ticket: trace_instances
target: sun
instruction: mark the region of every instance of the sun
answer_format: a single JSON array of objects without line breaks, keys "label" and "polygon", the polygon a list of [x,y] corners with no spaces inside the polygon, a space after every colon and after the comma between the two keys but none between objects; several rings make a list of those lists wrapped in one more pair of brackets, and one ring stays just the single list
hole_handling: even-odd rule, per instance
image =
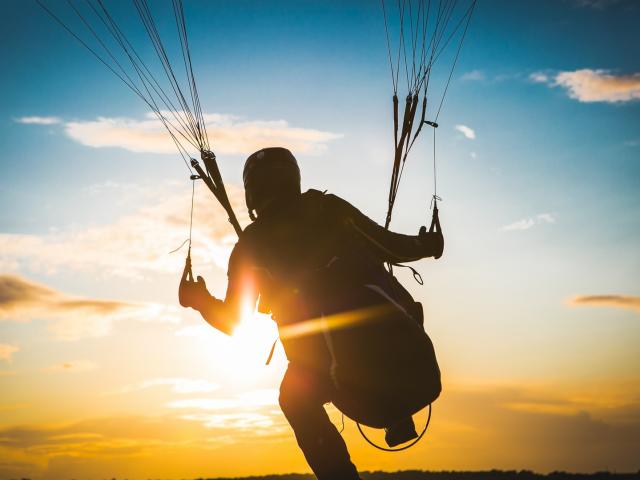
[{"label": "sun", "polygon": [[287,360],[280,344],[276,346],[275,353],[269,365],[265,365],[274,342],[279,338],[277,324],[267,315],[258,313],[254,305],[246,302],[242,314],[231,335],[220,332],[208,325],[202,324],[193,328],[188,337],[194,340],[185,347],[184,358],[189,365],[189,370],[198,371],[205,367],[216,383],[226,386],[227,391],[242,391],[255,388],[264,388],[277,382],[287,366]]},{"label": "sun", "polygon": [[[258,313],[255,308],[248,305],[243,310],[241,320],[233,332],[229,346],[233,352],[233,368],[237,375],[245,382],[251,383],[265,376],[265,364],[272,346],[278,338],[278,328],[269,315]],[[286,361],[282,355],[275,355],[271,364],[275,367]]]}]

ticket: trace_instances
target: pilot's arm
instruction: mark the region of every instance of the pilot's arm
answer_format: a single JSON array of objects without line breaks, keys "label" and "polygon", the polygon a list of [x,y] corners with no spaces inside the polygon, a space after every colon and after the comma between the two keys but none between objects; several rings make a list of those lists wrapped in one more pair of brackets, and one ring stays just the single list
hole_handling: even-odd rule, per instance
[{"label": "pilot's arm", "polygon": [[181,306],[194,308],[199,311],[204,319],[213,327],[228,335],[232,334],[235,327],[239,322],[245,308],[254,308],[258,295],[255,280],[243,254],[237,243],[229,259],[228,284],[224,300],[217,299],[208,292],[204,279],[198,275],[196,282],[187,273],[187,269],[190,273],[190,262],[188,258],[179,290],[179,298]]},{"label": "pilot's arm", "polygon": [[443,252],[444,241],[436,210],[434,214],[434,221],[429,232],[425,227],[421,227],[418,235],[414,236],[401,234],[389,231],[369,218],[348,202],[334,195],[327,195],[328,199],[339,212],[348,228],[352,229],[367,243],[374,255],[384,262],[397,263],[410,262],[429,257],[440,258]]}]

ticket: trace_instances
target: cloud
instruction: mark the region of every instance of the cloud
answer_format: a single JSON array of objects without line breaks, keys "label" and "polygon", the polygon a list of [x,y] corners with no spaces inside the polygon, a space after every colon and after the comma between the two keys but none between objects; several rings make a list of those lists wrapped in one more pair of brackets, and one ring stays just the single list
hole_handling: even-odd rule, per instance
[{"label": "cloud", "polygon": [[463,134],[467,139],[471,139],[472,140],[476,138],[476,134],[474,130],[471,128],[467,126],[460,124],[456,125],[455,125],[454,129],[459,132]]},{"label": "cloud", "polygon": [[548,75],[542,72],[535,72],[529,75],[530,80],[536,83],[548,83],[550,80]]},{"label": "cloud", "polygon": [[522,219],[502,227],[501,226],[501,230],[505,231],[518,230],[527,230],[534,226],[535,222],[531,217],[526,219]]},{"label": "cloud", "polygon": [[534,82],[546,84],[547,86],[564,88],[570,97],[584,103],[598,102],[617,103],[627,102],[640,99],[640,73],[635,73],[624,75],[614,75],[609,70],[595,69],[580,69],[580,70],[560,72],[552,76],[542,72],[532,73],[529,78]]},{"label": "cloud", "polygon": [[554,215],[550,213],[542,213],[533,217],[525,218],[504,226],[499,229],[505,231],[521,231],[530,229],[536,225],[545,224],[553,224],[557,221]]},{"label": "cloud", "polygon": [[278,407],[278,397],[279,393],[277,389],[263,389],[243,393],[232,397],[193,398],[189,399],[184,399],[168,402],[167,407],[174,409],[215,410],[221,410],[237,408],[248,409],[246,408],[274,407]]},{"label": "cloud", "polygon": [[26,116],[24,117],[16,118],[14,122],[24,124],[43,125],[51,125],[58,124],[62,123],[62,119],[58,117],[50,116]]},{"label": "cloud", "polygon": [[[533,388],[498,385],[473,388],[449,388],[438,401],[441,421],[432,426],[432,438],[438,438],[430,447],[432,454],[440,457],[443,463],[454,460],[453,456],[464,452],[474,464],[504,469],[505,461],[521,465],[523,461],[537,471],[574,470],[579,471],[604,469],[604,465],[616,465],[616,470],[624,465],[633,472],[638,465],[633,452],[640,448],[640,406],[636,388],[625,393],[624,398],[603,401],[599,396],[603,395],[603,389],[586,390],[573,388],[567,383],[561,385]],[[606,385],[607,389],[622,391],[621,386]],[[593,455],[585,456],[584,451],[590,451]]]},{"label": "cloud", "polygon": [[[4,343],[0,343],[0,359],[7,362],[11,362],[11,358],[14,353],[20,350],[18,346],[13,345]],[[0,281],[0,295],[2,294],[1,290],[2,286],[1,279]]]},{"label": "cloud", "polygon": [[133,205],[139,205],[157,202],[157,198],[163,198],[165,193],[171,193],[172,188],[174,191],[177,185],[185,185],[178,180],[153,183],[155,182],[119,182],[107,180],[102,182],[91,184],[82,188],[82,192],[90,197],[97,198],[95,197],[108,196],[117,206],[130,207]]},{"label": "cloud", "polygon": [[602,10],[615,5],[626,2],[631,4],[630,0],[573,0],[574,4],[579,7],[585,7]]},{"label": "cloud", "polygon": [[179,394],[202,393],[211,392],[218,389],[219,385],[214,384],[206,380],[201,379],[179,378],[158,378],[147,380],[138,385],[136,388],[125,388],[124,391],[140,390],[158,386],[170,386],[173,392]]},{"label": "cloud", "polygon": [[541,213],[536,216],[536,219],[537,223],[543,223],[552,224],[556,222],[555,216],[553,214],[549,213]]},{"label": "cloud", "polygon": [[252,412],[247,413],[232,413],[218,414],[196,413],[181,415],[181,419],[193,421],[197,422],[208,428],[219,428],[236,430],[241,429],[253,431],[260,429],[268,428],[272,431],[278,431],[274,429],[274,422],[271,416],[260,413]]},{"label": "cloud", "polygon": [[275,389],[259,389],[225,397],[194,398],[171,401],[166,404],[167,408],[187,411],[180,415],[181,419],[198,422],[208,428],[220,428],[235,431],[241,431],[246,430],[254,432],[262,427],[270,430],[262,434],[273,435],[282,432],[286,426],[278,405],[279,390]]},{"label": "cloud", "polygon": [[467,72],[461,75],[460,80],[470,82],[477,82],[485,84],[495,84],[507,81],[520,79],[523,75],[521,72],[507,72],[501,73],[491,72],[487,72],[483,70],[476,69]]},{"label": "cloud", "polygon": [[578,100],[582,102],[624,102],[640,98],[640,73],[628,75],[615,76],[610,74],[604,70],[596,70],[584,69],[571,72],[562,72],[557,75],[555,79],[556,84],[567,89],[570,97]]},{"label": "cloud", "polygon": [[80,361],[70,361],[52,365],[46,368],[45,371],[54,373],[58,372],[79,373],[87,372],[96,369],[97,367],[94,363],[87,361],[78,360]]},{"label": "cloud", "polygon": [[[286,120],[246,120],[229,114],[204,113],[208,137],[212,140],[216,153],[247,155],[267,145],[278,145],[287,147],[296,152],[310,155],[317,154],[325,150],[328,142],[341,138],[343,134],[292,126]],[[176,146],[160,121],[156,118],[154,113],[149,113],[143,118],[111,117],[101,117],[91,120],[81,120],[65,121],[57,117],[24,117],[15,120],[20,123],[44,125],[61,124],[66,135],[73,140],[83,145],[95,148],[115,147],[139,153],[176,154]],[[166,117],[171,120],[171,113],[165,112]],[[188,143],[184,139],[181,143]]]},{"label": "cloud", "polygon": [[[73,228],[37,235],[15,234],[0,234],[0,270],[14,270],[21,267],[52,274],[59,269],[92,272],[104,277],[123,277],[140,280],[150,274],[181,272],[184,265],[184,255],[177,253],[172,255],[168,253],[182,243],[188,235],[191,200],[190,186],[177,193],[177,189],[159,192],[157,203],[148,207],[140,207],[134,212],[118,219],[114,223],[87,227],[82,229]],[[196,199],[193,222],[193,241],[192,256],[202,267],[215,266],[226,269],[229,255],[237,237],[228,221],[228,216],[221,206],[211,198],[211,194],[201,182],[196,185]],[[227,189],[232,204],[242,225],[248,223],[243,190],[228,184]]]},{"label": "cloud", "polygon": [[34,316],[34,311],[40,312],[45,311],[66,314],[78,310],[89,315],[95,314],[102,315],[107,315],[132,306],[127,303],[114,301],[96,300],[69,297],[45,286],[31,282],[23,278],[12,275],[0,275],[0,319],[6,320],[12,318],[18,320],[22,318]]},{"label": "cloud", "polygon": [[640,296],[616,295],[584,295],[572,298],[569,302],[570,305],[579,306],[608,307],[628,309],[640,312]]},{"label": "cloud", "polygon": [[[417,445],[417,455],[429,459],[415,466],[430,469],[463,468],[471,463],[477,469],[525,467],[537,470],[597,471],[606,468],[627,471],[637,471],[637,453],[640,446],[640,408],[637,378],[629,384],[608,383],[579,388],[565,382],[544,387],[525,387],[517,385],[485,385],[466,387],[449,383],[437,403],[439,415],[429,428],[430,442]],[[246,476],[259,471],[279,473],[300,468],[292,459],[301,457],[292,435],[281,413],[275,413],[270,406],[262,409],[229,411],[177,409],[159,417],[137,415],[88,419],[83,421],[54,424],[7,425],[0,428],[0,457],[16,466],[20,461],[42,466],[38,475],[30,472],[25,464],[15,468],[13,477],[29,476],[39,478],[102,478],[99,473],[126,478],[195,478],[202,473],[203,464],[212,465],[204,477]],[[352,422],[348,422],[344,434],[346,442],[365,449]],[[374,458],[363,455],[360,466],[364,469],[381,466]],[[261,452],[249,465],[246,461],[247,452]],[[125,470],[132,465],[140,468],[135,472]],[[417,423],[424,419],[424,413],[417,415]],[[287,459],[274,463],[274,458]]]},{"label": "cloud", "polygon": [[210,477],[248,475],[257,472],[255,461],[247,462],[247,452],[262,452],[256,458],[262,471],[272,470],[283,474],[291,468],[291,462],[284,462],[281,467],[273,464],[273,455],[293,455],[297,448],[289,431],[285,431],[289,442],[283,446],[283,418],[277,424],[266,415],[254,412],[245,415],[239,413],[223,415],[218,418],[182,418],[178,416],[113,416],[66,423],[7,426],[0,427],[0,478],[104,478],[106,471],[110,478],[193,478],[205,476]]},{"label": "cloud", "polygon": [[477,70],[477,69],[465,73],[461,76],[461,80],[466,81],[481,81],[486,80],[486,74],[481,70]]},{"label": "cloud", "polygon": [[[126,455],[138,450],[145,442],[135,441],[145,439],[160,441],[171,441],[171,428],[164,430],[162,419],[145,418],[131,416],[89,420],[63,425],[38,425],[1,428],[0,445],[4,447],[30,450],[35,453],[42,455],[75,453],[80,456],[98,457],[104,454]],[[182,428],[176,428],[175,441],[184,441],[185,427],[193,433],[191,426],[182,424]],[[131,450],[122,449],[116,452],[112,447],[118,444],[130,444]]]},{"label": "cloud", "polygon": [[239,406],[236,400],[231,398],[193,398],[195,399],[175,400],[166,404],[167,408],[180,409],[211,410],[222,410],[235,408]]},{"label": "cloud", "polygon": [[87,337],[99,337],[107,335],[116,321],[133,319],[141,321],[155,321],[178,322],[177,318],[169,307],[152,304],[141,304],[109,300],[92,299],[71,296],[17,276],[4,274],[0,276],[0,321],[30,321],[36,319],[46,319],[49,323],[49,329],[57,340],[76,340]]}]

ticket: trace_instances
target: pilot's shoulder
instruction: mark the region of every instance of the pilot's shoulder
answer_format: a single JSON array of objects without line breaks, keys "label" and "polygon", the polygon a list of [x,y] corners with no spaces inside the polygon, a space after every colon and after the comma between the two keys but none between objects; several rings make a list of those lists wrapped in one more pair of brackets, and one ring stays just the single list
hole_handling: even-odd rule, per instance
[{"label": "pilot's shoulder", "polygon": [[351,204],[337,195],[326,192],[328,190],[322,191],[314,189],[310,189],[302,194],[303,197],[306,201],[322,203],[324,205],[328,207],[340,208],[341,207],[347,207],[351,206]]},{"label": "pilot's shoulder", "polygon": [[322,191],[315,189],[308,189],[308,190],[302,193],[302,196],[303,200],[319,200],[325,198],[323,197],[331,196],[326,194],[327,191]]}]

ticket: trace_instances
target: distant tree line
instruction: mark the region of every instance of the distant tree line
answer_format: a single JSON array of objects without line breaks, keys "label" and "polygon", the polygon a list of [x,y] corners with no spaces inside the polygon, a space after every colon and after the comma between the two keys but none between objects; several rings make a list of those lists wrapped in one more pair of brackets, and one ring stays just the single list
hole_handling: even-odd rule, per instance
[{"label": "distant tree line", "polygon": [[[557,471],[546,474],[540,474],[528,470],[512,471],[495,470],[483,471],[430,471],[408,470],[407,471],[387,472],[378,471],[372,472],[361,472],[362,480],[640,480],[640,472],[628,473],[597,472],[593,473],[572,473]],[[288,474],[284,475],[274,475],[246,477],[198,479],[196,480],[312,480],[316,478],[311,474]]]}]

